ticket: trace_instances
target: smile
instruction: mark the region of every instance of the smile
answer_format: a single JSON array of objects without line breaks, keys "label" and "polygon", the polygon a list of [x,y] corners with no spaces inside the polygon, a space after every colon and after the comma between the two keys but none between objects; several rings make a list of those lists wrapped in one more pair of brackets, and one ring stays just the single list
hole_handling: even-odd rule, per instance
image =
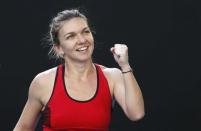
[{"label": "smile", "polygon": [[82,47],[78,49],[75,50],[77,51],[84,51],[88,49],[88,46],[84,46],[86,47]]}]

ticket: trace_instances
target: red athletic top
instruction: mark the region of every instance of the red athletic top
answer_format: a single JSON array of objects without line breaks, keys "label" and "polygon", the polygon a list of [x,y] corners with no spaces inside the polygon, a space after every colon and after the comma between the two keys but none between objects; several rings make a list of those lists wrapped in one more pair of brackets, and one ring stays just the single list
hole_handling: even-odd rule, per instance
[{"label": "red athletic top", "polygon": [[111,107],[112,101],[110,91],[108,85],[108,83],[100,67],[100,66],[95,64],[97,75],[97,87],[96,92],[92,98],[86,101],[79,101],[72,98],[68,93],[65,86],[64,77],[65,66],[64,65],[60,65],[57,67],[57,71],[55,79],[54,88],[51,96],[44,111],[43,112],[43,131],[108,131],[111,117]]}]

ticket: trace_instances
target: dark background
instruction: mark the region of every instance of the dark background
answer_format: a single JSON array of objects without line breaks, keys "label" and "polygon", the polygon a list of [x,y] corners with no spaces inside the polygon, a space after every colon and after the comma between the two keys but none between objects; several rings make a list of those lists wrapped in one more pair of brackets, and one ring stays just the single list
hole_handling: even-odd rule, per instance
[{"label": "dark background", "polygon": [[[91,0],[18,0],[1,0],[0,5],[0,87],[0,131],[11,131],[14,127],[20,115],[26,101],[29,85],[36,74],[57,65],[54,60],[49,60],[47,55],[48,49],[44,44],[44,39],[48,31],[48,25],[50,21],[56,13],[65,9],[76,7],[84,8],[92,24],[96,31],[95,37],[96,43],[96,48],[94,54],[94,62],[100,63],[109,67],[118,67],[114,61],[109,49],[115,43],[126,43],[129,48],[130,65],[131,64],[144,96],[146,114],[144,118],[136,123],[128,120],[117,104],[112,115],[111,131],[197,131],[201,130],[201,58],[201,3],[197,0],[151,0],[137,1],[127,0],[115,1],[103,0],[99,1]],[[36,131],[40,131],[40,126],[38,126]]]}]

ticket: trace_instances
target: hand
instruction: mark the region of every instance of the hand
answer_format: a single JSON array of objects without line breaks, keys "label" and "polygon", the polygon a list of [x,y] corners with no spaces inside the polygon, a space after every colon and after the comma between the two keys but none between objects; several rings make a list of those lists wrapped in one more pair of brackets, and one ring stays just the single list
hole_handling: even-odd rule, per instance
[{"label": "hand", "polygon": [[113,48],[112,46],[111,49],[110,49],[113,54],[115,60],[119,65],[122,69],[122,70],[128,68],[130,68],[128,58],[128,47],[124,44],[115,44]]}]

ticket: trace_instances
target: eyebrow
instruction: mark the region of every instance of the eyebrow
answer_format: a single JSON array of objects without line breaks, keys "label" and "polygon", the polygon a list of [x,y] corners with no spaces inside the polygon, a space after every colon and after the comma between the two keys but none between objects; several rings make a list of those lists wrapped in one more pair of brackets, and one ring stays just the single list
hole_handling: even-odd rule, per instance
[{"label": "eyebrow", "polygon": [[[67,35],[75,33],[73,32],[69,32],[65,34],[64,33],[64,37]],[[89,27],[85,27],[80,31],[83,31],[87,29],[89,29]]]}]

